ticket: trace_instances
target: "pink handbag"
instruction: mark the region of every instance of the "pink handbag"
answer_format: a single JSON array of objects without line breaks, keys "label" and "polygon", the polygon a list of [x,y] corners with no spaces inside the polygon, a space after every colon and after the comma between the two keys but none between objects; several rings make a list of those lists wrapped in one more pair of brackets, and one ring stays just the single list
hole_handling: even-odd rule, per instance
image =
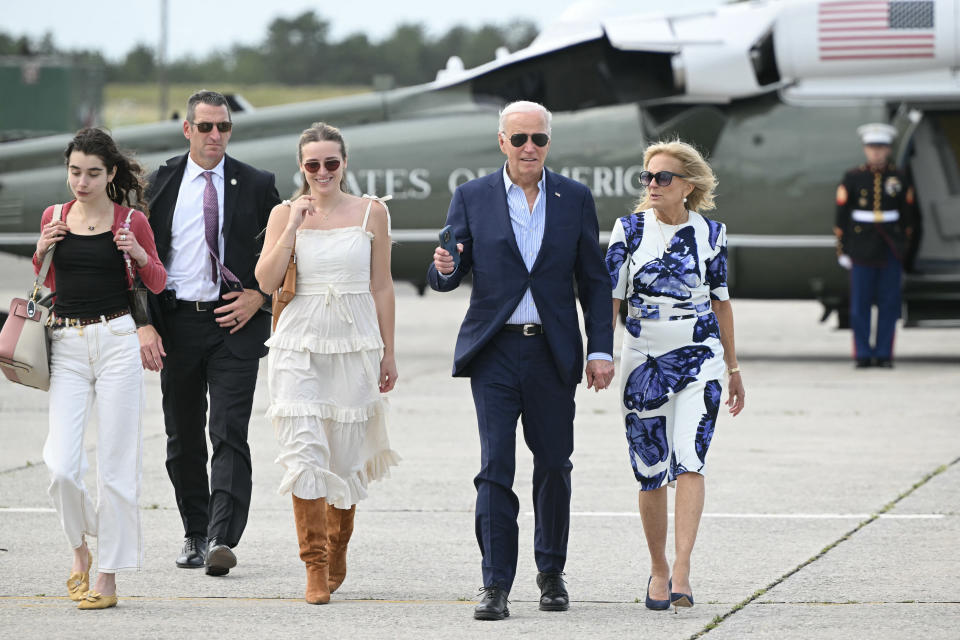
[{"label": "pink handbag", "polygon": [[[52,244],[48,249],[30,295],[27,299],[15,298],[11,302],[9,315],[0,332],[0,368],[10,381],[46,391],[50,384],[49,357],[49,334],[47,324],[50,312],[49,301],[50,296],[40,298],[40,289],[49,269],[56,244]],[[54,211],[54,219],[59,220],[61,216],[62,205],[56,204]]]}]

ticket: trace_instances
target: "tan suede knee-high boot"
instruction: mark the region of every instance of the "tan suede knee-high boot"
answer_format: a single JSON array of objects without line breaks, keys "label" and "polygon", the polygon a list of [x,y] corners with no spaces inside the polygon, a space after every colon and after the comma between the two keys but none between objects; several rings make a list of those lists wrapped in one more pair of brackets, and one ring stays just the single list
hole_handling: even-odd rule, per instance
[{"label": "tan suede knee-high boot", "polygon": [[346,510],[338,509],[328,504],[327,518],[328,534],[330,541],[329,570],[329,585],[331,593],[341,586],[345,578],[347,570],[347,564],[346,560],[348,544],[353,532],[356,505],[352,505],[350,509]]},{"label": "tan suede knee-high boot", "polygon": [[311,604],[327,604],[330,599],[330,590],[328,584],[328,547],[326,518],[327,514],[326,499],[307,500],[301,499],[293,495],[293,502],[295,519],[301,558],[306,565],[307,583],[305,594],[305,601]]}]

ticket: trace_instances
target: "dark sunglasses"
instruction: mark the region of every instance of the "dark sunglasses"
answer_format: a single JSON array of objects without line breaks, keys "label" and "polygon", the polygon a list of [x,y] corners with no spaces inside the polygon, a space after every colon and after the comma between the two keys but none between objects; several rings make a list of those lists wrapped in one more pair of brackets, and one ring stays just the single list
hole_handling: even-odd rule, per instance
[{"label": "dark sunglasses", "polygon": [[341,165],[341,160],[334,158],[328,158],[323,161],[311,160],[303,163],[303,167],[309,174],[317,173],[322,165],[328,172],[335,172]]},{"label": "dark sunglasses", "polygon": [[549,141],[549,136],[544,133],[536,133],[529,135],[525,133],[517,133],[510,136],[509,140],[512,145],[517,148],[522,147],[526,142],[529,137],[536,146],[543,147],[547,145]]},{"label": "dark sunglasses", "polygon": [[644,170],[639,175],[639,181],[644,187],[649,186],[654,180],[657,185],[665,187],[670,185],[674,177],[682,178],[686,178],[687,176],[667,171],[662,171],[655,173]]},{"label": "dark sunglasses", "polygon": [[224,133],[231,131],[233,122],[229,121],[216,122],[218,123],[206,122],[196,122],[192,123],[200,133],[210,133],[215,125],[219,132]]}]

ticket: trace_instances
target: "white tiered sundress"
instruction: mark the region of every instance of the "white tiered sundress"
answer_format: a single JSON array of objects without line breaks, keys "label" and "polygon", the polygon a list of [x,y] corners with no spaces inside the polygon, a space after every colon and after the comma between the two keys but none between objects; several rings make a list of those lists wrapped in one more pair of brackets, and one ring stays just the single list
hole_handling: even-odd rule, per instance
[{"label": "white tiered sundress", "polygon": [[324,498],[339,509],[347,509],[367,496],[367,483],[389,475],[389,468],[401,459],[390,447],[386,425],[387,402],[379,390],[379,372],[383,348],[374,301],[370,289],[371,246],[374,234],[365,229],[374,197],[370,198],[361,226],[324,230],[303,228],[297,232],[295,249],[297,268],[296,294],[280,316],[274,335],[268,341],[268,378],[271,403],[267,414],[272,420],[280,450],[276,461],[286,469],[278,491],[282,494],[290,492],[302,499]]}]

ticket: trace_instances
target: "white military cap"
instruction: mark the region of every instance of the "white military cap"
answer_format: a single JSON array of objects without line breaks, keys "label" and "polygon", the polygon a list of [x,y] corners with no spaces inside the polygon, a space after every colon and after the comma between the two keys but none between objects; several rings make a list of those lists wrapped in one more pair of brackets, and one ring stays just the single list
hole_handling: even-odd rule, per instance
[{"label": "white military cap", "polygon": [[861,138],[864,145],[874,144],[891,145],[897,131],[893,126],[883,123],[869,123],[858,127],[857,132]]}]

